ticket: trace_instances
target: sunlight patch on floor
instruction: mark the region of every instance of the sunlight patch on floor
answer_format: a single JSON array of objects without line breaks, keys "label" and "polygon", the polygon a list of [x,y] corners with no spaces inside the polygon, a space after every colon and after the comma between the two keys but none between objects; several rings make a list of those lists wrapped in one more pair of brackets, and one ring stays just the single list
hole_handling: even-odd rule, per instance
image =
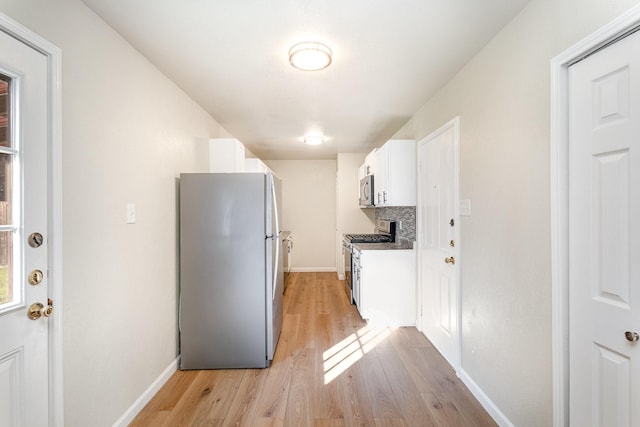
[{"label": "sunlight patch on floor", "polygon": [[388,337],[392,333],[394,329],[388,326],[375,326],[367,325],[330,348],[323,353],[324,385],[328,384],[332,381]]}]

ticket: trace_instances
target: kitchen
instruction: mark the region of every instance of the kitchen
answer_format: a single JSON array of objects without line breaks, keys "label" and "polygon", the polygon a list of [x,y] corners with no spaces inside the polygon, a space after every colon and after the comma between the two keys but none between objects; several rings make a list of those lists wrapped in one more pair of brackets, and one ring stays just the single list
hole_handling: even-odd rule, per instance
[{"label": "kitchen", "polygon": [[[416,287],[414,242],[416,225],[416,155],[417,149],[415,140],[394,140],[371,152],[366,158],[371,159],[375,154],[377,165],[360,165],[357,181],[366,182],[366,188],[346,201],[346,208],[359,207],[362,211],[360,229],[375,230],[376,234],[358,235],[359,241],[351,234],[340,235],[333,241],[333,235],[328,233],[321,239],[322,232],[312,236],[306,233],[322,230],[322,216],[309,221],[315,211],[321,210],[319,204],[324,206],[325,195],[331,196],[330,186],[316,180],[321,167],[313,167],[313,174],[305,170],[304,177],[292,179],[282,171],[279,162],[245,157],[248,149],[237,139],[210,139],[209,144],[210,154],[210,173],[246,173],[264,171],[277,177],[282,189],[282,195],[278,196],[281,227],[293,230],[298,242],[296,249],[294,272],[335,271],[342,280],[352,267],[352,252],[355,259],[379,257],[362,277],[369,276],[368,285],[363,287],[364,302],[380,300],[381,304],[360,304],[360,273],[351,280],[351,275],[347,274],[345,285],[348,289],[348,299],[356,305],[365,319],[375,321],[371,316],[375,311],[384,317],[394,311],[394,315],[387,320],[397,325],[416,326],[415,305]],[[320,250],[324,241],[333,246],[337,257],[327,259],[327,264],[335,262],[335,266],[318,266],[323,253],[331,255],[331,251]],[[370,252],[373,247],[380,250],[380,246],[363,246],[358,244],[379,241],[382,236],[385,242],[394,242],[382,250]],[[402,287],[403,292],[390,293],[382,289],[392,289],[382,284],[387,280],[392,280]],[[374,187],[373,181],[376,172],[377,201],[362,199]],[[231,208],[225,208],[227,198],[217,197],[218,203],[222,203],[221,214]],[[395,301],[395,308],[387,310],[385,301]],[[391,261],[399,256],[404,258],[399,265]],[[312,193],[313,200],[305,200],[304,196]],[[191,265],[190,255],[182,261]],[[189,241],[182,240],[180,245],[190,245]],[[338,171],[328,169],[331,176]],[[355,188],[356,179],[348,187]],[[323,195],[323,184],[328,191]],[[352,176],[351,170],[346,170],[347,175]],[[308,211],[295,212],[302,208]],[[191,218],[188,222],[199,222]],[[358,285],[354,293],[353,284]],[[291,220],[302,219],[299,223]],[[302,191],[296,193],[296,187]],[[346,254],[343,245],[347,245]],[[329,222],[329,227],[336,227]]]},{"label": "kitchen", "polygon": [[[228,131],[118,33],[80,1],[3,0],[0,11],[62,49],[62,172],[61,210],[63,219],[64,313],[64,386],[62,390],[65,425],[112,424],[148,390],[177,356],[176,239],[176,191],[176,178],[183,171],[203,172],[208,169],[208,145],[202,139],[244,137]],[[461,192],[473,201],[473,213],[464,224],[464,327],[469,332],[463,339],[465,370],[514,425],[550,425],[553,417],[552,339],[550,235],[549,144],[550,125],[549,60],[630,9],[638,2],[624,0],[583,2],[576,14],[576,2],[532,0],[438,91],[411,111],[408,121],[402,119],[388,139],[420,139],[458,114],[461,118]],[[337,153],[333,159],[263,159],[290,187],[285,189],[285,227],[294,233],[293,269],[338,270],[340,236],[345,233],[372,233],[374,213],[346,204],[356,196],[357,171],[368,151]],[[124,209],[128,203],[136,203],[137,223],[126,225]],[[301,222],[306,216],[317,227],[305,227]],[[319,259],[313,262],[314,246]]]}]

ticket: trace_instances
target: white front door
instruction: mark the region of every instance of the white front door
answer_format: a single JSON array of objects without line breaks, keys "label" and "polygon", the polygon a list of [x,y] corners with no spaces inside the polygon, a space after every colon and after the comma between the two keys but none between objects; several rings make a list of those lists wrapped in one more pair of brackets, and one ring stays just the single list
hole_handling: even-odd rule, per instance
[{"label": "white front door", "polygon": [[572,426],[640,426],[640,341],[636,341],[640,332],[640,54],[640,33],[636,33],[571,66],[569,72],[569,292],[570,422]]},{"label": "white front door", "polygon": [[44,315],[33,321],[27,314],[34,303],[42,303],[42,309],[33,311],[32,318],[48,310],[47,190],[48,82],[47,57],[0,30],[0,422],[0,426],[45,426],[49,424],[48,320]]},{"label": "white front door", "polygon": [[457,179],[458,173],[458,120],[455,119],[418,143],[418,234],[419,279],[420,295],[419,325],[422,331],[456,370],[459,366],[460,350],[458,268],[458,215],[457,211],[458,189]]}]

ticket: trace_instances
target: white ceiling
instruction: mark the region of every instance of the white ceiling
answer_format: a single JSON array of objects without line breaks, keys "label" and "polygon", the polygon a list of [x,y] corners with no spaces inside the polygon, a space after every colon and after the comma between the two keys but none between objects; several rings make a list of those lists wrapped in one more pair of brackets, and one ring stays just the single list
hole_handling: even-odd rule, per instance
[{"label": "white ceiling", "polygon": [[[264,159],[331,159],[339,152],[365,152],[389,138],[526,4],[528,0],[82,0],[212,115],[223,127],[240,140],[256,155]],[[330,46],[334,53],[332,66],[322,71],[308,72],[293,69],[288,62],[288,49],[300,41],[320,41]],[[324,132],[327,141],[323,146],[311,147],[302,143],[303,134],[312,131]]]}]

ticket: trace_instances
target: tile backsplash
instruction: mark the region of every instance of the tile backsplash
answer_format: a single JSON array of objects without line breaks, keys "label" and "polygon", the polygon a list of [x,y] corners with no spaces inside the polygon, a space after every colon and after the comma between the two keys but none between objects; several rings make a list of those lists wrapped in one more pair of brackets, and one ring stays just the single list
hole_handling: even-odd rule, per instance
[{"label": "tile backsplash", "polygon": [[382,219],[392,220],[398,222],[402,221],[402,229],[399,229],[398,224],[396,226],[396,238],[411,241],[416,241],[416,206],[410,206],[408,207],[375,207],[375,220]]}]

